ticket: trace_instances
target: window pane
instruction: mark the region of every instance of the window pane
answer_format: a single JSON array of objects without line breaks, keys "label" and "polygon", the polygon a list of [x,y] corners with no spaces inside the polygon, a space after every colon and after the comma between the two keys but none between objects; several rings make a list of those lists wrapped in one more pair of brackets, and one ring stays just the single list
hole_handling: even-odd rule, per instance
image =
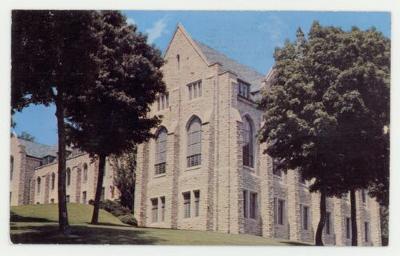
[{"label": "window pane", "polygon": [[278,222],[278,218],[277,203],[277,198],[274,198],[273,206],[274,214],[274,224],[277,224]]},{"label": "window pane", "polygon": [[243,165],[251,167],[253,167],[253,147],[254,149],[253,140],[253,132],[251,124],[249,119],[246,117],[244,121],[242,132],[243,140],[243,149],[242,147],[243,153]]},{"label": "window pane", "polygon": [[161,198],[161,221],[164,221],[165,219],[165,197],[161,197],[160,200]]},{"label": "window pane", "polygon": [[247,204],[247,192],[245,189],[243,192],[243,205],[244,217],[247,218],[247,207],[248,209]]},{"label": "window pane", "polygon": [[306,230],[308,229],[308,209],[310,209],[306,206],[304,206],[303,209],[303,229]]},{"label": "window pane", "polygon": [[200,191],[194,191],[194,200],[195,206],[194,204],[195,210],[195,212],[194,213],[196,217],[199,216],[200,200]]},{"label": "window pane", "polygon": [[365,228],[364,226],[365,235],[364,233],[365,237],[365,242],[369,242],[369,224],[370,223],[366,222],[364,224]]},{"label": "window pane", "polygon": [[256,217],[257,200],[257,194],[255,193],[251,193],[250,196],[250,218],[251,218],[255,219]]},{"label": "window pane", "polygon": [[278,203],[278,224],[283,225],[284,223],[284,200],[279,200]]},{"label": "window pane", "polygon": [[199,165],[201,162],[201,123],[199,119],[198,118],[194,118],[191,122],[188,128],[187,145],[187,161],[188,167]]},{"label": "window pane", "polygon": [[202,84],[200,80],[198,83],[199,88],[199,92],[198,93],[200,98],[202,95]]},{"label": "window pane", "polygon": [[151,207],[152,211],[152,222],[157,222],[158,220],[158,199],[156,198],[152,198],[154,199],[151,199],[152,209]]},{"label": "window pane", "polygon": [[350,218],[346,218],[346,238],[349,239],[351,238],[351,222]]},{"label": "window pane", "polygon": [[326,220],[325,224],[326,234],[328,234],[328,236],[331,232],[330,228],[331,228],[330,220],[331,216],[331,213],[330,212],[326,212]]},{"label": "window pane", "polygon": [[189,218],[190,216],[190,192],[187,192],[183,194],[184,204],[184,218]]}]

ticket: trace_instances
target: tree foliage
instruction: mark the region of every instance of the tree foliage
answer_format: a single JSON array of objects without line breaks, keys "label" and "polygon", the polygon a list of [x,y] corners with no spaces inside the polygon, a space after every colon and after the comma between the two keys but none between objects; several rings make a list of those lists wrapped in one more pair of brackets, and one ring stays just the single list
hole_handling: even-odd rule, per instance
[{"label": "tree foliage", "polygon": [[113,156],[109,158],[114,171],[114,184],[118,189],[120,193],[120,197],[119,200],[122,206],[126,207],[133,211],[134,207],[135,180],[136,180],[135,172],[136,168],[136,149],[133,149],[119,157]]},{"label": "tree foliage", "polygon": [[[389,105],[390,41],[374,28],[362,31],[355,27],[348,32],[336,27],[323,27],[314,22],[306,39],[302,31],[298,29],[296,42],[286,42],[282,48],[277,48],[274,56],[276,60],[273,77],[268,88],[264,91],[260,106],[265,109],[264,124],[260,132],[260,141],[270,144],[265,153],[279,160],[281,168],[299,170],[305,179],[314,180],[310,191],[319,191],[328,196],[340,196],[345,193],[377,184],[386,186],[383,181],[388,180],[388,133],[384,133],[384,127],[389,127]],[[320,225],[325,220],[321,213]]]},{"label": "tree foliage", "polygon": [[144,142],[153,136],[150,130],[159,124],[160,120],[159,116],[148,116],[151,104],[155,101],[157,94],[165,92],[165,85],[162,79],[162,73],[160,69],[164,62],[159,50],[147,44],[147,37],[138,31],[135,25],[128,25],[124,16],[116,11],[105,11],[100,13],[97,30],[100,35],[100,48],[96,55],[100,69],[94,85],[80,88],[80,95],[74,99],[74,108],[67,109],[70,114],[69,123],[69,141],[76,146],[92,155],[99,157],[99,170],[94,211],[92,223],[97,223],[98,203],[100,198],[105,161],[106,157],[112,154],[119,155],[132,149],[136,143]]},{"label": "tree foliage", "polygon": [[68,218],[66,206],[65,170],[66,160],[65,142],[66,138],[65,129],[65,120],[69,117],[66,112],[79,94],[80,90],[94,83],[97,76],[98,64],[94,56],[100,43],[98,33],[93,29],[94,25],[96,12],[86,11],[36,10],[38,11],[16,10],[12,12],[12,45],[11,94],[12,112],[21,110],[30,104],[42,104],[47,106],[53,103],[56,107],[56,111],[58,134],[58,182],[59,222],[60,230],[65,233],[68,231]]}]

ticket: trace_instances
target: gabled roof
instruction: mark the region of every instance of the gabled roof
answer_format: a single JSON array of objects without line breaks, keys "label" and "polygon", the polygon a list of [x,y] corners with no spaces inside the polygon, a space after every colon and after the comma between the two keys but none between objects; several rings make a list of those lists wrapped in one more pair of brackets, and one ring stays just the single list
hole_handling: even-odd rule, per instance
[{"label": "gabled roof", "polygon": [[212,48],[199,41],[192,39],[190,35],[186,31],[182,24],[179,23],[164,53],[164,57],[168,51],[173,40],[177,32],[180,31],[182,32],[194,49],[206,63],[207,65],[211,65],[217,63],[222,64],[222,71],[230,71],[236,74],[240,80],[242,80],[251,84],[251,91],[254,92],[259,91],[262,83],[265,77],[261,74],[252,68],[245,65],[241,64]]},{"label": "gabled roof", "polygon": [[221,64],[224,71],[231,71],[239,76],[237,77],[242,80],[251,84],[251,91],[254,92],[259,90],[261,86],[264,76],[250,67],[243,65],[212,48],[196,40],[193,40],[198,46],[207,59],[210,64],[219,63]]},{"label": "gabled roof", "polygon": [[57,156],[57,147],[53,146],[46,145],[18,138],[19,143],[24,146],[25,146],[25,150],[27,155],[38,158],[42,158],[46,156]]}]

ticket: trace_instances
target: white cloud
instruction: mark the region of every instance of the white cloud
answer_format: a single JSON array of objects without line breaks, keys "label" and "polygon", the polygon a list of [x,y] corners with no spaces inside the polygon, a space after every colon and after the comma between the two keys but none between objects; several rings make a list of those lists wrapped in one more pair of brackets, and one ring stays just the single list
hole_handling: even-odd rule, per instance
[{"label": "white cloud", "polygon": [[135,20],[132,18],[128,18],[127,21],[127,23],[132,25],[136,24]]},{"label": "white cloud", "polygon": [[148,43],[152,43],[158,38],[164,34],[166,33],[165,27],[166,29],[167,23],[165,17],[163,18],[158,20],[154,23],[152,27],[146,30],[146,31],[148,35]]}]

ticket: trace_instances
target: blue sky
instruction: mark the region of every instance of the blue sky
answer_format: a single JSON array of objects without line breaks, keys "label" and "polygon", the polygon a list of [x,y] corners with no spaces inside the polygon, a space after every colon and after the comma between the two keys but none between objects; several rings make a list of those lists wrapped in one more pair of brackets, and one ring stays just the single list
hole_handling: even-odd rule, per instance
[{"label": "blue sky", "polygon": [[[273,65],[273,54],[275,47],[282,46],[286,39],[292,40],[295,38],[296,30],[300,26],[306,35],[313,21],[317,20],[324,26],[330,25],[339,26],[346,30],[354,26],[364,29],[374,26],[386,36],[390,38],[390,14],[381,12],[305,12],[294,11],[292,12],[268,11],[257,12],[251,11],[148,11],[123,11],[130,23],[135,23],[140,31],[148,34],[148,41],[164,52],[179,21],[192,37],[202,42],[236,60],[253,68],[264,75]],[[18,135],[23,131],[28,132],[34,136],[38,142],[49,144],[57,144],[55,107],[31,106],[13,116],[17,124],[15,131]]]}]

